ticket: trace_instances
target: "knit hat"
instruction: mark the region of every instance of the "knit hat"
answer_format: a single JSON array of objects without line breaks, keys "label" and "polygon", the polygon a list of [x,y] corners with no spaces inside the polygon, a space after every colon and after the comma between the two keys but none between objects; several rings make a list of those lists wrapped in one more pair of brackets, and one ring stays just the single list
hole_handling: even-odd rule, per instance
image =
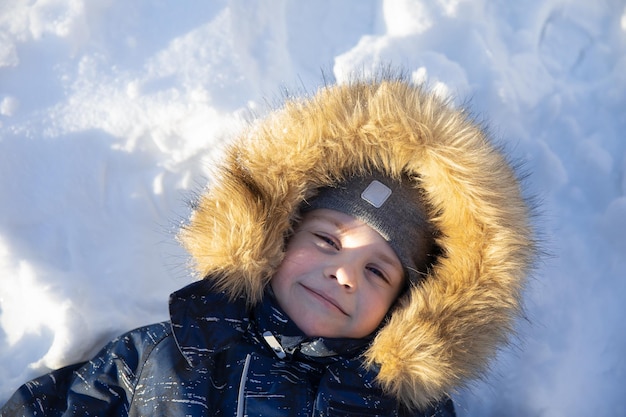
[{"label": "knit hat", "polygon": [[433,229],[429,222],[420,190],[411,185],[411,181],[405,177],[400,180],[393,179],[380,173],[376,172],[368,175],[350,177],[332,187],[320,188],[318,194],[304,203],[302,207],[302,213],[317,209],[332,209],[352,216],[362,221],[378,232],[389,244],[398,257],[404,269],[406,276],[411,283],[418,283],[424,276],[434,254],[436,246],[434,242]]}]

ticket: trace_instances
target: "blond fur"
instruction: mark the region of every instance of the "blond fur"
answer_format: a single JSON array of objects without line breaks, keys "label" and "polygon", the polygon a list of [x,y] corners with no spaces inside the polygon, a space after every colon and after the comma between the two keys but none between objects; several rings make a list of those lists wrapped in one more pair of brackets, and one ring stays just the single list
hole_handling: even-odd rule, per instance
[{"label": "blond fur", "polygon": [[297,217],[299,204],[314,193],[316,189],[348,174],[377,168],[397,177],[403,172],[417,175],[431,209],[432,221],[441,232],[439,242],[444,252],[423,284],[406,294],[364,356],[365,366],[379,368],[378,381],[385,390],[410,408],[422,408],[482,373],[497,350],[507,339],[520,308],[521,291],[534,253],[528,207],[523,198],[515,174],[503,155],[493,146],[481,128],[464,113],[421,88],[399,78],[384,77],[373,81],[355,81],[347,85],[326,87],[310,98],[288,101],[285,106],[252,125],[234,141],[213,183],[201,197],[188,225],[181,230],[180,239],[193,258],[199,275],[214,281],[234,297],[244,294],[252,305],[259,301],[266,286],[283,257],[284,241]]}]

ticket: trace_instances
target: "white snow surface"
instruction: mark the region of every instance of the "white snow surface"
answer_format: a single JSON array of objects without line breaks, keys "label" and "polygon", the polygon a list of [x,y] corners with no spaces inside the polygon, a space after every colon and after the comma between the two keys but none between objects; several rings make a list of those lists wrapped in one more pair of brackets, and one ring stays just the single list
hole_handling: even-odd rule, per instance
[{"label": "white snow surface", "polygon": [[90,358],[108,339],[135,327],[167,319],[167,295],[192,281],[185,254],[175,241],[175,230],[191,211],[185,202],[210,179],[212,162],[249,113],[279,99],[284,88],[315,91],[325,77],[342,83],[353,71],[371,71],[386,63],[399,66],[478,115],[515,158],[525,161],[528,191],[540,200],[539,231],[548,256],[539,264],[526,293],[527,318],[519,324],[520,338],[500,354],[488,376],[454,395],[458,416],[626,416],[626,307],[626,3],[622,0],[341,0],[216,0],[208,1],[36,0],[2,0],[0,14],[0,405],[23,383],[51,369]]}]

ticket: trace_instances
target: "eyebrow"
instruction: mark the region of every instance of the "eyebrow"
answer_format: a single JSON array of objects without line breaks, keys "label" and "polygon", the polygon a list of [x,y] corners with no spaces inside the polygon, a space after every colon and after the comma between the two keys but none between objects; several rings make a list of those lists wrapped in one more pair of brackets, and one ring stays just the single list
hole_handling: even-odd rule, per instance
[{"label": "eyebrow", "polygon": [[333,225],[334,226],[342,233],[350,229],[343,223],[333,218],[330,218],[320,214],[314,214],[310,216],[313,219],[320,220]]},{"label": "eyebrow", "polygon": [[400,267],[401,271],[403,268],[401,262],[397,261],[393,258],[382,252],[378,253],[378,255],[381,261],[393,267]]},{"label": "eyebrow", "polygon": [[350,228],[345,225],[346,224],[342,222],[333,218],[327,217],[322,214],[313,214],[310,218],[317,220],[330,224],[336,228],[339,232],[343,233],[347,232]]}]

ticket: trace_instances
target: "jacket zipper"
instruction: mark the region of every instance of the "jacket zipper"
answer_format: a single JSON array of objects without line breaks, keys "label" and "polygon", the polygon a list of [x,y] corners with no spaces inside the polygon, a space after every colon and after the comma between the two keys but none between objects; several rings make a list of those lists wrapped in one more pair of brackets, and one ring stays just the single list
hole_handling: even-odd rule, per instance
[{"label": "jacket zipper", "polygon": [[243,417],[244,415],[245,386],[246,385],[247,377],[248,372],[251,359],[251,355],[247,353],[246,357],[239,386],[237,408],[237,417]]},{"label": "jacket zipper", "polygon": [[271,349],[277,357],[277,358],[283,360],[288,356],[282,346],[276,338],[270,331],[263,332],[263,337],[266,342]]}]

